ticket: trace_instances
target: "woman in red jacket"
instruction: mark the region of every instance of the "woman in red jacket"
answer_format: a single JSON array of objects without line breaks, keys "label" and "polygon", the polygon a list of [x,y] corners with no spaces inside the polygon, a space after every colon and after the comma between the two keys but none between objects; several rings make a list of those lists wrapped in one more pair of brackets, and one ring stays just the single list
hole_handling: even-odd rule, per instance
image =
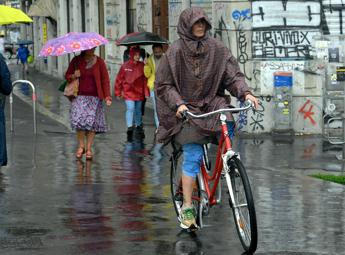
[{"label": "woman in red jacket", "polygon": [[92,146],[94,139],[96,133],[101,133],[106,132],[105,115],[102,101],[105,100],[107,106],[110,106],[112,101],[110,93],[110,85],[108,72],[104,60],[94,54],[95,48],[88,50],[82,51],[80,55],[73,58],[69,66],[65,76],[66,80],[70,81],[75,79],[79,79],[79,85],[78,94],[76,98],[72,100],[71,107],[71,127],[76,130],[79,146],[75,155],[77,159],[81,159],[84,153],[86,153],[86,159],[89,160],[93,159]]},{"label": "woman in red jacket", "polygon": [[120,97],[124,99],[127,107],[126,114],[127,134],[129,139],[131,138],[134,130],[133,123],[134,122],[136,128],[139,133],[143,134],[142,121],[142,114],[141,110],[142,104],[145,98],[149,96],[149,91],[147,85],[147,80],[144,74],[144,63],[139,61],[140,57],[140,50],[136,47],[132,47],[130,50],[130,59],[123,64],[120,69],[115,82],[115,96],[120,99]]}]

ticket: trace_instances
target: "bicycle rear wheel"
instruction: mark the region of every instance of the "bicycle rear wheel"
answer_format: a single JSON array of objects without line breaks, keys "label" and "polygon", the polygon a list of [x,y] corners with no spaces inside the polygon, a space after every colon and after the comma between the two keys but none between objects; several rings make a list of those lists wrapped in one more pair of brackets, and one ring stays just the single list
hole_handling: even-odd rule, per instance
[{"label": "bicycle rear wheel", "polygon": [[[182,177],[182,161],[183,157],[182,155],[182,151],[173,154],[171,158],[171,170],[170,177],[171,191],[172,199],[177,217],[181,216],[180,215],[183,204],[183,200]],[[202,227],[202,214],[201,193],[197,179],[196,177],[193,190],[192,199],[193,204],[196,215],[196,222],[199,227]]]},{"label": "bicycle rear wheel", "polygon": [[257,224],[254,203],[249,181],[244,167],[241,161],[237,158],[233,158],[228,161],[229,172],[225,175],[230,197],[229,200],[230,206],[233,212],[236,228],[238,235],[242,245],[246,252],[250,254],[254,253],[257,247]]}]

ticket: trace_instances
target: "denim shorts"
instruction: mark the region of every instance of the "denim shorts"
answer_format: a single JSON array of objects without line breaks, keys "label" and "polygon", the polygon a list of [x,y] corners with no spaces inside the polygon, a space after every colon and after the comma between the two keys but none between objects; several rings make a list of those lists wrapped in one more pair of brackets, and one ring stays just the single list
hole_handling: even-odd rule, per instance
[{"label": "denim shorts", "polygon": [[184,175],[189,176],[194,178],[199,173],[202,160],[203,156],[203,148],[201,144],[193,143],[189,143],[182,145],[183,151],[183,157],[182,170]]},{"label": "denim shorts", "polygon": [[[182,170],[184,175],[189,176],[194,178],[199,173],[203,156],[203,149],[202,144],[198,143],[187,143],[182,145],[183,153],[183,157]],[[227,121],[228,132],[231,139],[233,139],[234,135],[235,127],[235,122],[231,121]]]}]

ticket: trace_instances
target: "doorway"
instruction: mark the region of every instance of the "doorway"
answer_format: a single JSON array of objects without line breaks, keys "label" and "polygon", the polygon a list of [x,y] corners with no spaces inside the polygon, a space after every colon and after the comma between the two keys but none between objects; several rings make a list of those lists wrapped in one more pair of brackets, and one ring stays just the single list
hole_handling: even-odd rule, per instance
[{"label": "doorway", "polygon": [[152,27],[153,32],[169,40],[169,25],[168,4],[168,0],[152,0],[152,10],[153,29]]}]

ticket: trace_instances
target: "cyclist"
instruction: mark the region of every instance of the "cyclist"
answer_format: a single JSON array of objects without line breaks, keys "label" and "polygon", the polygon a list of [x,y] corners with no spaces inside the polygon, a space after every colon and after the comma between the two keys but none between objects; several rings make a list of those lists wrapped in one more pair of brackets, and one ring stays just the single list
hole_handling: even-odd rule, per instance
[{"label": "cyclist", "polygon": [[179,218],[181,228],[197,228],[195,220],[196,213],[192,205],[192,195],[195,178],[200,169],[203,153],[202,144],[207,142],[221,131],[216,116],[205,119],[194,119],[184,123],[180,119],[184,111],[189,110],[197,115],[222,108],[230,107],[230,96],[224,94],[225,89],[240,100],[251,100],[257,108],[258,102],[249,89],[245,82],[245,76],[241,71],[236,60],[222,42],[210,37],[208,32],[211,28],[211,24],[205,12],[200,7],[193,7],[183,11],[180,15],[177,30],[180,38],[173,43],[162,59],[157,72],[155,87],[157,99],[157,107],[160,124],[156,137],[158,141],[166,144],[173,139],[176,144],[181,144],[183,151],[182,175],[183,201],[182,212]]}]

